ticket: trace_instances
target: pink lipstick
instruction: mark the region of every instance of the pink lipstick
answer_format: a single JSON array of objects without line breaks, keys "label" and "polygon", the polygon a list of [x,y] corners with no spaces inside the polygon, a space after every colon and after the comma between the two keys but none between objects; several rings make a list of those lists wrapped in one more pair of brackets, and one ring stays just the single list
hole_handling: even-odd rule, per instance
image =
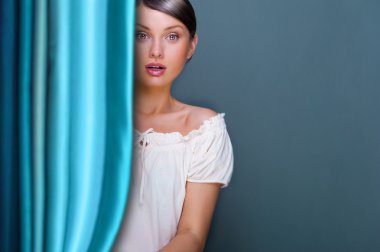
[{"label": "pink lipstick", "polygon": [[154,63],[150,63],[145,66],[148,73],[149,74],[152,76],[157,77],[161,76],[165,71],[166,67],[165,65],[159,63],[153,62]]}]

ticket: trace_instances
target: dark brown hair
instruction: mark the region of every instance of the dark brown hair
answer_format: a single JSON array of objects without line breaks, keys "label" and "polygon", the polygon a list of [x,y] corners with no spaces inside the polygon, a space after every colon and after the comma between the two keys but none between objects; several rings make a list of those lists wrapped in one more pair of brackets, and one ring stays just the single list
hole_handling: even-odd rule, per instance
[{"label": "dark brown hair", "polygon": [[142,4],[149,8],[162,12],[175,18],[182,22],[186,26],[190,33],[191,38],[194,38],[196,31],[196,18],[194,10],[191,4],[188,0],[136,0],[136,6]]}]

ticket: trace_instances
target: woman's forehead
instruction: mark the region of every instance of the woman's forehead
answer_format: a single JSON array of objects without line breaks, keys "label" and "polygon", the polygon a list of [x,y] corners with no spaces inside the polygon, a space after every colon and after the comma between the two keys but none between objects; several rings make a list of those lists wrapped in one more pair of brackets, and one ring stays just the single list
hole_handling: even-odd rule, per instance
[{"label": "woman's forehead", "polygon": [[159,11],[151,9],[141,4],[142,5],[139,5],[137,9],[136,24],[141,26],[146,29],[155,29],[164,30],[169,28],[180,27],[183,29],[185,28],[183,24],[177,19],[169,15]]}]

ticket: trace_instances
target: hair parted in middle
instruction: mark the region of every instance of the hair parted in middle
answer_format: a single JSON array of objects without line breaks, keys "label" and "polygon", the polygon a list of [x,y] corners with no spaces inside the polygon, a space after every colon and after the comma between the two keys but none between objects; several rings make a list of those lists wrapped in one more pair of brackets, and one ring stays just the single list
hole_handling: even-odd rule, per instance
[{"label": "hair parted in middle", "polygon": [[188,0],[136,0],[136,6],[142,4],[149,8],[162,12],[179,20],[185,25],[189,32],[192,39],[195,37],[196,31],[197,26],[195,12],[191,4]]}]

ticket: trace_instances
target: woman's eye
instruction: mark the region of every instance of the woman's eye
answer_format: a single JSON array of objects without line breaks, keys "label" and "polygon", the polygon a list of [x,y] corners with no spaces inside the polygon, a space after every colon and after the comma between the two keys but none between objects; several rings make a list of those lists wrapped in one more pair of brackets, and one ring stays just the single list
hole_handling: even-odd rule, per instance
[{"label": "woman's eye", "polygon": [[167,37],[168,39],[173,41],[178,40],[179,36],[176,34],[169,34]]},{"label": "woman's eye", "polygon": [[143,40],[147,39],[147,35],[144,33],[139,32],[136,34],[136,38],[139,40]]}]

